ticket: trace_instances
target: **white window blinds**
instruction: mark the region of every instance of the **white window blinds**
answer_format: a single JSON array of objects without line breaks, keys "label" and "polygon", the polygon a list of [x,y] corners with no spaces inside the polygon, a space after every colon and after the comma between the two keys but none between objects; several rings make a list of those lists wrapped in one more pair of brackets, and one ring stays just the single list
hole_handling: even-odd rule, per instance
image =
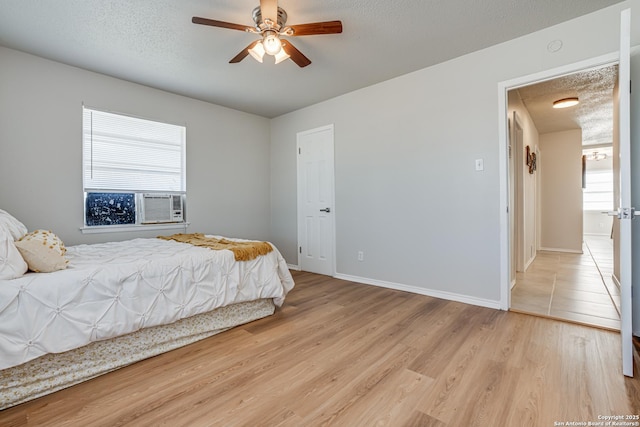
[{"label": "white window blinds", "polygon": [[589,211],[608,211],[612,210],[614,206],[613,183],[613,174],[612,170],[605,170],[589,171],[587,168],[586,175],[586,185],[583,191],[583,209]]},{"label": "white window blinds", "polygon": [[185,127],[83,108],[83,179],[85,191],[113,191],[152,192],[156,191],[167,192],[186,192],[185,175],[185,149],[186,131]]}]

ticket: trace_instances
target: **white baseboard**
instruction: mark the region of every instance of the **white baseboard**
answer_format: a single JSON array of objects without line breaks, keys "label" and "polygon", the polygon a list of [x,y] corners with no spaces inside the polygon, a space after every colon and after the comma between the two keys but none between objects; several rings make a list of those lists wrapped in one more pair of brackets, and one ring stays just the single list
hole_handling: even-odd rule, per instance
[{"label": "white baseboard", "polygon": [[585,233],[582,235],[587,236],[591,236],[606,237],[610,237],[611,233],[609,232],[605,233]]},{"label": "white baseboard", "polygon": [[419,287],[372,279],[362,277],[336,273],[335,278],[370,285],[408,292],[437,298],[464,303],[472,305],[495,309],[500,309],[500,301],[489,300],[475,297],[443,291],[423,288]]},{"label": "white baseboard", "polygon": [[[525,264],[524,269],[525,273],[526,271],[533,262],[535,260],[536,256],[535,254],[533,257],[531,257]],[[537,252],[536,253],[537,255]]]},{"label": "white baseboard", "polygon": [[583,250],[577,250],[561,248],[553,248],[541,247],[538,249],[542,251],[561,252],[566,253],[583,254]]},{"label": "white baseboard", "polygon": [[301,271],[300,267],[298,265],[288,264],[287,265],[289,269],[289,270],[300,271]]}]

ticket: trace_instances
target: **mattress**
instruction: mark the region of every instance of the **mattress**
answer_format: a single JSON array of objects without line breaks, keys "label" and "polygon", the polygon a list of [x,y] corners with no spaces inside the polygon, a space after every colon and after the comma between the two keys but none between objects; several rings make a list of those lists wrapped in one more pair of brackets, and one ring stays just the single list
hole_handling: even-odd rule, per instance
[{"label": "mattress", "polygon": [[124,335],[146,328],[170,323],[232,304],[261,299],[272,299],[276,305],[281,305],[294,283],[284,259],[276,248],[270,253],[249,261],[236,262],[231,251],[216,251],[183,243],[158,239],[136,239],[128,241],[69,247],[66,255],[70,262],[67,269],[50,273],[29,273],[17,279],[0,281],[0,370],[19,365],[49,353],[62,353],[91,343]]}]

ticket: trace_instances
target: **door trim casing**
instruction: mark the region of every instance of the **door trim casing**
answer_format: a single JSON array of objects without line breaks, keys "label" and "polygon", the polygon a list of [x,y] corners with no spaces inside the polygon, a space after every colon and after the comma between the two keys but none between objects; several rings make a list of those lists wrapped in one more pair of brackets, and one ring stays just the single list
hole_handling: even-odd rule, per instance
[{"label": "door trim casing", "polygon": [[498,83],[498,134],[499,146],[500,230],[500,309],[508,312],[511,302],[510,293],[510,274],[511,250],[509,242],[510,229],[509,214],[509,188],[508,183],[509,179],[508,148],[508,91],[524,86],[549,80],[577,72],[617,64],[619,60],[618,51],[582,61],[504,81]]}]

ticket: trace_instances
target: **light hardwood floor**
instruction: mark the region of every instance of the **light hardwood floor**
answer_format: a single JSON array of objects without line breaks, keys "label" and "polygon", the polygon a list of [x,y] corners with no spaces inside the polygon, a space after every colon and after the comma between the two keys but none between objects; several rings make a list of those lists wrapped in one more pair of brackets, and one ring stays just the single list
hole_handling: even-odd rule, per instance
[{"label": "light hardwood floor", "polygon": [[591,236],[585,238],[582,254],[540,251],[525,273],[517,272],[516,284],[511,293],[511,310],[545,316],[613,330],[620,330],[619,304],[620,298],[619,290],[611,278],[613,271],[613,247],[610,238]]},{"label": "light hardwood floor", "polygon": [[640,380],[624,378],[621,372],[619,333],[522,314],[489,309],[334,279],[309,273],[294,272],[296,286],[276,315],[239,327],[191,345],[130,366],[43,398],[0,412],[1,426],[160,426],[438,426],[553,426],[566,421],[596,422],[599,416],[640,414]]}]

